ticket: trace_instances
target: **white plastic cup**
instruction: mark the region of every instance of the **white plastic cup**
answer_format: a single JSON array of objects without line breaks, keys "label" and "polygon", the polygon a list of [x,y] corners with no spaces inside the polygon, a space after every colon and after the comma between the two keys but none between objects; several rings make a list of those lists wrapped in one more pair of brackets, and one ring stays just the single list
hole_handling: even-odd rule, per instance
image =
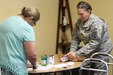
[{"label": "white plastic cup", "polygon": [[53,65],[55,63],[54,60],[54,55],[49,55],[47,59],[48,66],[49,65]]}]

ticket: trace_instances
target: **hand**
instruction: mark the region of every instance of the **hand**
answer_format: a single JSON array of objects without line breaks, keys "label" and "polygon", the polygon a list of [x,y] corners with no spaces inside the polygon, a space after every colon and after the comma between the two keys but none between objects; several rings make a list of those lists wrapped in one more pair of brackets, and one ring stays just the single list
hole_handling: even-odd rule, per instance
[{"label": "hand", "polygon": [[72,51],[68,53],[65,55],[65,56],[71,59],[76,58],[75,53],[76,52],[72,52]]},{"label": "hand", "polygon": [[77,56],[75,52],[71,51],[72,52],[66,53],[68,54],[64,55],[70,59],[75,60],[73,61],[78,61],[79,58]]}]

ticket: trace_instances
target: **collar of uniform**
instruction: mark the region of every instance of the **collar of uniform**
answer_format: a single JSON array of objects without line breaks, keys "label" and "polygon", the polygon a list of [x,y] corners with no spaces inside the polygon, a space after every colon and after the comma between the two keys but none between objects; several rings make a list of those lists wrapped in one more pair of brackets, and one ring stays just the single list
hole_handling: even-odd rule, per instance
[{"label": "collar of uniform", "polygon": [[84,27],[89,27],[94,19],[99,17],[95,16],[97,15],[91,14],[88,20],[84,23]]}]

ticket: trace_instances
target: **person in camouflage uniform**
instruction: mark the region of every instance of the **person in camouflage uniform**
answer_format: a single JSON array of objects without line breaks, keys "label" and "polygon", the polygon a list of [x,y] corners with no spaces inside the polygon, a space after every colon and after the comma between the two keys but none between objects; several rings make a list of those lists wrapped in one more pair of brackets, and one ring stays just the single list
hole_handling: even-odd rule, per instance
[{"label": "person in camouflage uniform", "polygon": [[[78,3],[77,6],[77,12],[79,17],[75,25],[75,28],[73,33],[72,42],[70,48],[70,52],[65,55],[66,56],[72,59],[76,59],[77,58],[81,55],[85,56],[86,57],[90,57],[93,53],[97,52],[101,52],[110,53],[113,47],[111,41],[111,39],[109,37],[107,27],[108,29],[107,25],[104,20],[95,15],[91,13],[92,9],[92,7],[86,2],[82,1]],[[105,61],[108,61],[108,58],[104,56],[100,55],[102,56],[97,56],[97,58],[99,58]],[[83,42],[84,44],[84,46],[82,48],[78,49],[80,42]],[[94,74],[96,75],[96,73]]]}]

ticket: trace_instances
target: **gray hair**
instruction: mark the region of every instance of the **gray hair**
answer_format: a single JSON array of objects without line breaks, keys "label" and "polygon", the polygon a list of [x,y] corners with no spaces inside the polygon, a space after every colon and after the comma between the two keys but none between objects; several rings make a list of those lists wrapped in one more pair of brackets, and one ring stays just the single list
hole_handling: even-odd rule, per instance
[{"label": "gray hair", "polygon": [[21,15],[23,15],[25,17],[32,17],[36,20],[38,21],[40,18],[40,14],[37,8],[33,7],[23,7],[22,12],[21,10]]}]

